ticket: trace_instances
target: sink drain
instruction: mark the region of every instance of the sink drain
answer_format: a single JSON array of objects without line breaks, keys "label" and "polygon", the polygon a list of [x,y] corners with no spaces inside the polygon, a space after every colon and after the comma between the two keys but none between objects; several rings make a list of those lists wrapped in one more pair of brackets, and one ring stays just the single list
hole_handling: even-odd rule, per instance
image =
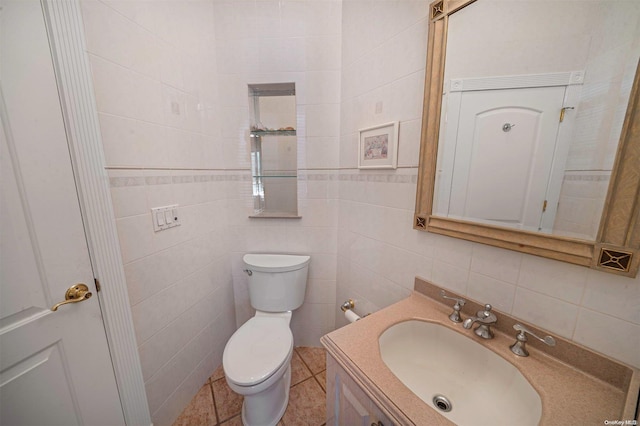
[{"label": "sink drain", "polygon": [[444,396],[442,395],[435,395],[432,400],[435,407],[444,412],[448,412],[452,410],[452,405],[450,401]]}]

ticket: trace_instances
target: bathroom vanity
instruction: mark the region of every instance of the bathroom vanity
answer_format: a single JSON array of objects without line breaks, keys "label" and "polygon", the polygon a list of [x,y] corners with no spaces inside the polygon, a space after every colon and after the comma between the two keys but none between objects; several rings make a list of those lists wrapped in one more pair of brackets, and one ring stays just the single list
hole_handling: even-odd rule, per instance
[{"label": "bathroom vanity", "polygon": [[[430,283],[417,278],[414,292],[410,297],[322,337],[321,341],[327,350],[327,425],[424,425],[467,424],[467,422],[450,420],[454,410],[475,410],[465,415],[474,416],[479,407],[463,401],[458,394],[452,397],[453,408],[449,414],[439,411],[431,398],[438,393],[437,389],[427,397],[409,383],[406,377],[402,380],[392,372],[383,359],[380,336],[395,325],[409,321],[430,323],[445,333],[432,339],[441,351],[453,350],[440,360],[459,357],[473,368],[486,370],[475,376],[466,369],[451,371],[443,364],[441,369],[451,376],[457,387],[477,392],[478,399],[486,400],[486,405],[500,408],[503,403],[510,405],[504,395],[494,394],[487,382],[493,380],[491,364],[475,358],[465,361],[466,351],[462,345],[447,346],[448,335],[460,340],[460,336],[482,346],[479,351],[489,351],[490,358],[500,357],[499,362],[512,365],[539,396],[541,409],[535,414],[536,418],[507,417],[506,424],[587,424],[600,425],[616,421],[631,425],[636,414],[640,384],[639,371],[567,340],[556,336],[557,346],[549,347],[533,339],[528,342],[530,355],[526,357],[517,356],[508,348],[517,340],[513,325],[519,322],[540,336],[549,334],[507,315],[496,311],[498,321],[493,325],[494,339],[483,339],[449,319],[452,304],[440,297],[441,289]],[[469,300],[462,310],[462,318],[469,318],[483,306]],[[408,369],[416,368],[416,377],[421,377],[419,369],[428,367],[429,359],[417,359]],[[493,389],[504,389],[509,383],[504,382]],[[522,404],[523,410],[529,410],[529,401]],[[521,388],[506,389],[517,394]]]}]

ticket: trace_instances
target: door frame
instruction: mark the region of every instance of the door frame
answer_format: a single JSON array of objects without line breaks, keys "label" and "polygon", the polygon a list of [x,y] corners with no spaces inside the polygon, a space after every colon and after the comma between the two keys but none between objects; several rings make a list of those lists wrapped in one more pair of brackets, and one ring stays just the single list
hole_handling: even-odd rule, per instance
[{"label": "door frame", "polygon": [[101,290],[97,293],[125,420],[128,425],[152,425],[134,330],[133,323],[108,179],[100,130],[79,0],[41,0],[49,39],[71,159],[92,267]]}]

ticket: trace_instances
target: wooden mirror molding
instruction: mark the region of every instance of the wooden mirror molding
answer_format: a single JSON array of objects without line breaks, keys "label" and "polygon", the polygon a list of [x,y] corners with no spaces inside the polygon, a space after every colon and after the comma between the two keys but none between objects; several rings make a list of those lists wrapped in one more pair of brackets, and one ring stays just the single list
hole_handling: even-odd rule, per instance
[{"label": "wooden mirror molding", "polygon": [[636,71],[611,177],[597,237],[594,241],[519,230],[432,215],[444,75],[448,20],[449,16],[477,0],[439,0],[430,4],[430,15],[420,156],[414,224],[415,229],[454,237],[562,261],[624,276],[635,277],[639,268],[640,258],[640,65]]}]

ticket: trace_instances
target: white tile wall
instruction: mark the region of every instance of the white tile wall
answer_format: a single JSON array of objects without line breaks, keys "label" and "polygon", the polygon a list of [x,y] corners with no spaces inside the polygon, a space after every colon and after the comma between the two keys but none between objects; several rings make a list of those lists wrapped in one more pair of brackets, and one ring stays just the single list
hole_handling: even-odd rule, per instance
[{"label": "white tile wall", "polygon": [[563,235],[593,240],[597,234],[601,215],[604,206],[609,184],[610,172],[594,171],[583,171],[579,172],[567,172],[563,181],[555,220],[553,228],[554,232]]},{"label": "white tile wall", "polygon": [[469,281],[473,285],[469,285],[467,292],[468,296],[476,300],[483,301],[489,301],[494,308],[505,312],[512,311],[516,289],[516,285],[501,281],[479,273],[471,272],[469,276]]},{"label": "white tile wall", "polygon": [[[242,270],[241,256],[248,252],[271,252],[304,253],[312,256],[305,304],[294,312],[291,325],[296,345],[319,346],[319,338],[334,328],[338,205],[338,181],[340,118],[341,0],[288,2],[268,0],[258,2],[216,1],[214,7],[219,92],[224,125],[222,130],[228,150],[224,154],[226,167],[242,170],[243,176],[229,190],[230,244],[237,325],[244,323],[254,312],[249,303],[246,277]],[[247,84],[294,82],[296,86],[298,153],[298,213],[303,218],[294,220],[272,219],[249,219],[253,206],[251,190],[248,135],[249,123],[248,93]]]},{"label": "white tile wall", "polygon": [[517,252],[512,252],[489,246],[477,244],[473,246],[472,254],[472,258],[470,270],[473,272],[494,278],[506,282],[515,284],[517,281],[523,255]]},{"label": "white tile wall", "polygon": [[548,259],[532,256],[523,256],[523,258],[518,279],[518,286],[562,300],[577,305],[581,303],[588,275],[590,271],[583,267],[561,263]]},{"label": "white tile wall", "polygon": [[[227,248],[227,187],[230,183],[221,160],[222,145],[215,78],[216,68],[213,5],[209,0],[158,2],[104,0],[84,0],[82,4],[86,37],[113,203],[144,378],[153,422],[157,425],[170,425],[220,361],[225,342],[235,329],[233,285]],[[159,233],[153,232],[150,208],[178,203],[182,225]]]},{"label": "white tile wall", "polygon": [[586,346],[624,362],[637,368],[640,363],[640,355],[637,349],[640,345],[640,332],[638,324],[619,320],[616,318],[594,311],[587,309],[581,309],[578,316],[578,321],[573,336],[573,340]]}]

